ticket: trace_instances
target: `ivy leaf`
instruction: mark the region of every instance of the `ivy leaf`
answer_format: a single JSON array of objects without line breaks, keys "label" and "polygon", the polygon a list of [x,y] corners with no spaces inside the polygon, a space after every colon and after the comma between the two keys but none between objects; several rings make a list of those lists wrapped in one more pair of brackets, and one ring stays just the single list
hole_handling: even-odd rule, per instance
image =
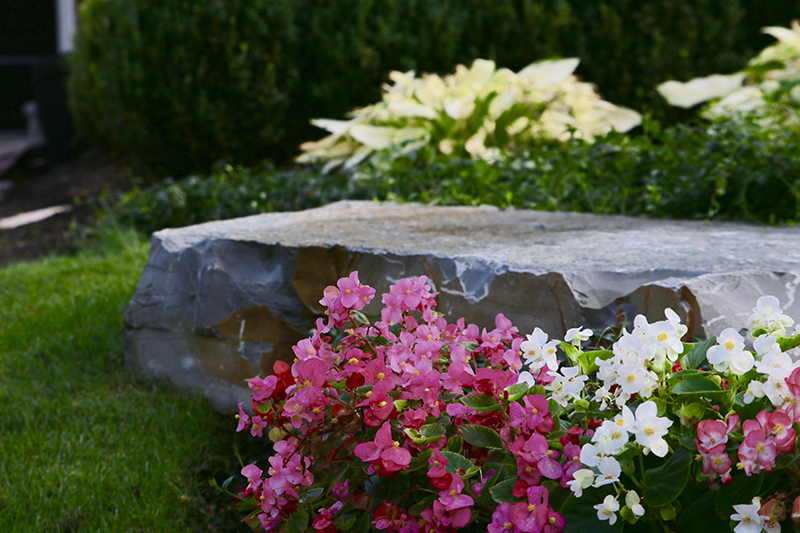
[{"label": "ivy leaf", "polygon": [[306,529],[309,517],[308,512],[304,509],[298,509],[288,517],[282,529],[283,533],[303,533]]},{"label": "ivy leaf", "polygon": [[690,451],[682,447],[676,450],[662,466],[645,471],[645,481],[643,495],[648,504],[655,507],[667,505],[677,498],[683,490],[688,480],[692,457]]},{"label": "ivy leaf", "polygon": [[716,337],[714,336],[701,343],[695,344],[693,348],[682,358],[682,366],[686,369],[695,369],[699,367],[707,361],[706,356],[708,349],[716,344]]},{"label": "ivy leaf", "polygon": [[494,430],[485,426],[469,424],[464,424],[460,426],[460,434],[465,441],[478,447],[486,448],[503,449],[503,441],[499,434]]},{"label": "ivy leaf", "polygon": [[469,394],[461,398],[461,402],[477,411],[488,411],[499,410],[502,408],[494,397],[483,394]]},{"label": "ivy leaf", "polygon": [[512,477],[494,485],[489,489],[493,500],[497,503],[515,503],[520,500],[512,495],[512,491],[517,479]]}]

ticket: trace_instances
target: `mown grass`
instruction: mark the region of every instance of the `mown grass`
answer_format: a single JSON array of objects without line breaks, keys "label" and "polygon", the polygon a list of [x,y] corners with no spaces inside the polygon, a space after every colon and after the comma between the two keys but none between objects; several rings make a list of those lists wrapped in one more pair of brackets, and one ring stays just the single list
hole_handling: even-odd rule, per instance
[{"label": "mown grass", "polygon": [[232,508],[232,500],[208,487],[211,476],[220,481],[239,469],[233,449],[238,443],[233,418],[215,414],[204,400],[155,383],[136,378],[123,368],[124,344],[123,312],[147,257],[148,245],[128,232],[121,240],[117,231],[117,243],[106,244],[103,250],[15,265],[0,269],[0,531],[8,532],[249,531]]}]

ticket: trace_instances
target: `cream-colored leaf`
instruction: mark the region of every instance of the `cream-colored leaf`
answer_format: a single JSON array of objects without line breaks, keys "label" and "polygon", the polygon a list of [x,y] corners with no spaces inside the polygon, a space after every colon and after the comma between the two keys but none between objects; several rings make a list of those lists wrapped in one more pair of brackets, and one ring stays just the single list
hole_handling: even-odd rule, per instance
[{"label": "cream-colored leaf", "polygon": [[456,120],[465,119],[471,116],[475,109],[475,95],[473,94],[461,99],[449,101],[444,103],[444,109],[447,115]]},{"label": "cream-colored leaf", "polygon": [[346,160],[344,164],[344,168],[352,168],[360,163],[374,151],[367,146],[361,146],[357,149],[356,149],[352,156]]},{"label": "cream-colored leaf", "polygon": [[364,124],[359,124],[350,129],[350,136],[356,141],[375,150],[381,150],[387,148],[391,145],[392,138],[396,131],[394,128],[368,125]]},{"label": "cream-colored leaf", "polygon": [[393,102],[388,105],[389,112],[396,116],[407,117],[419,117],[433,120],[438,117],[437,111],[428,106],[406,101],[400,101],[396,102]]},{"label": "cream-colored leaf", "polygon": [[537,85],[547,86],[558,85],[562,83],[572,74],[579,64],[580,60],[576,58],[571,58],[560,60],[550,60],[540,61],[527,66],[518,73],[518,75]]},{"label": "cream-colored leaf", "polygon": [[669,81],[661,84],[657,87],[657,91],[672,105],[689,108],[699,103],[727,95],[741,87],[745,77],[744,72],[727,75],[716,74],[705,77],[696,78],[687,82]]},{"label": "cream-colored leaf", "polygon": [[322,129],[324,129],[335,135],[343,135],[347,133],[351,127],[363,120],[363,117],[358,116],[352,119],[344,121],[342,120],[327,119],[321,118],[311,120],[311,124]]},{"label": "cream-colored leaf", "polygon": [[751,86],[746,86],[730,94],[706,110],[703,115],[709,118],[716,118],[730,115],[734,112],[747,112],[757,109],[765,104],[762,93],[757,87]]},{"label": "cream-colored leaf", "polygon": [[775,38],[779,41],[785,44],[799,48],[800,48],[800,34],[797,30],[781,27],[773,26],[771,27],[765,27],[761,29],[761,32],[769,35]]}]

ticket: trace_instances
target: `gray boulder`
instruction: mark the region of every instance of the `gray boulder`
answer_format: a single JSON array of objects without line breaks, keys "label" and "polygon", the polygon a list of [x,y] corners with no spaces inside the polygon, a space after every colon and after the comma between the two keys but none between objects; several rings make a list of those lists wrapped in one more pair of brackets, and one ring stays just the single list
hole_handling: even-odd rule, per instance
[{"label": "gray boulder", "polygon": [[[248,402],[247,378],[271,372],[274,360],[292,360],[291,346],[307,334],[322,311],[318,302],[325,287],[357,269],[361,280],[381,293],[402,277],[426,275],[439,293],[439,309],[453,322],[458,316],[491,329],[496,315],[503,312],[524,334],[539,326],[553,338],[562,338],[567,328],[584,325],[598,332],[609,326],[629,326],[637,313],[645,314],[650,321],[662,320],[665,306],[677,311],[693,336],[711,336],[728,327],[742,328],[759,295],[777,295],[785,313],[800,319],[796,290],[800,281],[800,228],[774,228],[715,222],[661,221],[638,218],[507,210],[485,207],[438,207],[357,202],[342,202],[303,212],[269,214],[161,231],[153,235],[150,256],[124,318],[127,326],[126,364],[146,373],[166,377],[178,385],[200,391],[222,412],[235,411],[237,402]],[[378,297],[367,312],[378,312]]]}]

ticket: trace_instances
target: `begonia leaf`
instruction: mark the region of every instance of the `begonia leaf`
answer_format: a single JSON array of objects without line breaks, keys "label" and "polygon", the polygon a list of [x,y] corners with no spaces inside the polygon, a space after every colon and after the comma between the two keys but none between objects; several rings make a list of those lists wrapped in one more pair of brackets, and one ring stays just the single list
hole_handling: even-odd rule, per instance
[{"label": "begonia leaf", "polygon": [[510,478],[498,483],[490,488],[490,493],[493,500],[497,503],[516,503],[520,499],[513,496],[512,491],[517,479],[515,478]]},{"label": "begonia leaf", "polygon": [[461,398],[461,402],[477,411],[487,411],[500,410],[501,406],[494,397],[483,394],[470,394]]},{"label": "begonia leaf", "polygon": [[523,397],[527,393],[529,389],[527,383],[519,383],[508,387],[504,390],[508,393],[508,401],[515,401]]},{"label": "begonia leaf", "polygon": [[720,518],[727,523],[731,515],[734,511],[732,506],[751,502],[753,497],[757,496],[760,492],[764,478],[764,474],[753,476],[738,475],[733,477],[733,481],[729,484],[723,484],[717,492],[715,503],[715,511]]},{"label": "begonia leaf", "polygon": [[441,451],[442,455],[448,459],[446,470],[449,473],[458,473],[459,469],[465,471],[474,466],[470,460],[457,453],[446,451]]},{"label": "begonia leaf", "polygon": [[689,376],[702,375],[706,375],[710,376],[712,373],[701,370],[693,369],[686,369],[674,373],[667,378],[668,383],[670,387],[674,387],[676,384]]},{"label": "begonia leaf", "polygon": [[416,457],[413,457],[407,469],[401,471],[401,474],[405,475],[413,472],[421,468],[428,468],[428,460],[432,454],[433,450],[429,448],[420,453],[420,455]]},{"label": "begonia leaf", "polygon": [[676,384],[672,387],[671,392],[676,395],[695,396],[701,396],[707,398],[723,396],[727,393],[721,390],[718,384],[713,380],[703,376],[689,376]]},{"label": "begonia leaf", "polygon": [[705,533],[730,533],[730,529],[727,521],[723,521],[714,513],[708,511],[714,504],[716,496],[716,492],[712,491],[708,491],[681,512],[678,516],[676,522],[680,531],[701,531]]},{"label": "begonia leaf", "polygon": [[578,357],[578,361],[581,368],[582,373],[587,375],[596,372],[599,368],[595,361],[598,358],[605,361],[613,357],[613,352],[609,350],[594,350],[581,353]]},{"label": "begonia leaf", "polygon": [[714,336],[701,343],[696,343],[692,349],[684,356],[683,355],[682,364],[683,368],[688,369],[694,369],[698,368],[707,361],[706,356],[707,350],[716,344],[716,337]]},{"label": "begonia leaf", "polygon": [[578,364],[578,357],[583,353],[580,349],[569,343],[565,341],[560,341],[559,345],[566,354],[569,360],[574,364]]},{"label": "begonia leaf", "polygon": [[785,352],[798,346],[800,346],[800,334],[796,335],[791,337],[781,337],[777,339],[777,343],[778,341],[781,351]]},{"label": "begonia leaf", "polygon": [[419,431],[412,428],[408,428],[404,429],[405,434],[416,444],[421,445],[437,441],[445,432],[445,428],[440,424],[427,424],[429,425],[422,426]]},{"label": "begonia leaf", "polygon": [[463,438],[459,435],[454,435],[447,440],[446,450],[450,452],[458,453],[462,450],[463,446]]},{"label": "begonia leaf", "polygon": [[643,496],[649,505],[656,507],[667,505],[677,498],[683,490],[688,480],[690,467],[692,463],[692,454],[685,448],[679,448],[670,455],[665,463],[658,467],[647,470],[644,475],[645,481],[643,492]]},{"label": "begonia leaf", "polygon": [[306,509],[298,509],[287,518],[282,529],[283,533],[303,533],[308,525],[309,515]]},{"label": "begonia leaf", "polygon": [[503,441],[499,434],[494,430],[485,426],[469,424],[464,424],[460,426],[460,434],[465,441],[478,447],[486,448],[503,449]]},{"label": "begonia leaf", "polygon": [[585,490],[581,498],[577,498],[573,495],[569,496],[562,506],[560,511],[566,522],[564,533],[618,533],[623,531],[626,524],[624,520],[618,518],[613,525],[608,521],[598,519],[597,511],[594,506],[602,503],[607,495],[612,494],[612,488],[607,485],[599,488],[592,488]]},{"label": "begonia leaf", "polygon": [[324,490],[322,487],[316,487],[303,494],[299,501],[304,502],[313,500],[323,494]]},{"label": "begonia leaf", "polygon": [[434,501],[438,498],[438,494],[433,494],[428,496],[427,496],[416,503],[407,510],[409,514],[418,516],[424,510],[432,507]]}]

